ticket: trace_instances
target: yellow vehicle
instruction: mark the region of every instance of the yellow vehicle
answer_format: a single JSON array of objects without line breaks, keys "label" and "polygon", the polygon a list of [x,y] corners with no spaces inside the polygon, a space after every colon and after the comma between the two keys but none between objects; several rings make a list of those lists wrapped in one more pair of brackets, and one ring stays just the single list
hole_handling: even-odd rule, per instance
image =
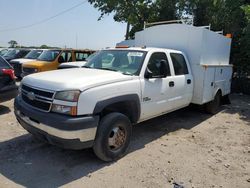
[{"label": "yellow vehicle", "polygon": [[23,64],[22,72],[21,76],[23,77],[27,75],[39,72],[49,71],[52,70],[56,70],[61,63],[70,62],[81,61],[85,61],[88,56],[95,52],[96,51],[88,50],[84,50],[66,49],[55,49],[51,50],[46,50],[40,55],[36,61],[34,61]]}]

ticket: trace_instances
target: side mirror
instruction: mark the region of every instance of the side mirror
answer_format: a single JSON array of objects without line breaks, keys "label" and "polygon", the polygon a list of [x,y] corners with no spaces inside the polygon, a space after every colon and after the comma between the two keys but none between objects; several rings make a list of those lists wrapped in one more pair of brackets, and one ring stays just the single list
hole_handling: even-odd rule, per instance
[{"label": "side mirror", "polygon": [[147,68],[145,72],[145,76],[143,76],[147,79],[153,78],[153,73]]}]

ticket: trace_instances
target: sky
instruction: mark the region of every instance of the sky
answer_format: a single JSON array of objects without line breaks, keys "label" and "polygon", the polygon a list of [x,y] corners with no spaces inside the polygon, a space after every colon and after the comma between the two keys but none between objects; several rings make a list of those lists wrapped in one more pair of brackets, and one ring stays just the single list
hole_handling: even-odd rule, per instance
[{"label": "sky", "polygon": [[112,15],[106,15],[101,21],[97,21],[100,15],[100,12],[87,2],[80,6],[47,22],[28,28],[8,31],[3,31],[5,30],[24,26],[36,23],[47,18],[55,15],[80,3],[85,0],[0,0],[0,46],[9,47],[8,42],[11,40],[16,40],[20,45],[29,46],[40,46],[44,44],[55,47],[82,48],[86,48],[98,50],[98,49],[115,46],[115,44],[123,40],[126,29],[126,24],[115,22]]}]

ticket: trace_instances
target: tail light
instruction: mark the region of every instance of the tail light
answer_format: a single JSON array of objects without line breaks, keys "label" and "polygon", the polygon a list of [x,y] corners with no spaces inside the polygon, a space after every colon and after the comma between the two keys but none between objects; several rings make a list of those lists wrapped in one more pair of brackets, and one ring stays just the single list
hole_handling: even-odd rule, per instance
[{"label": "tail light", "polygon": [[3,74],[8,75],[12,78],[11,79],[15,80],[14,79],[16,78],[14,72],[14,70],[10,69],[2,69]]}]

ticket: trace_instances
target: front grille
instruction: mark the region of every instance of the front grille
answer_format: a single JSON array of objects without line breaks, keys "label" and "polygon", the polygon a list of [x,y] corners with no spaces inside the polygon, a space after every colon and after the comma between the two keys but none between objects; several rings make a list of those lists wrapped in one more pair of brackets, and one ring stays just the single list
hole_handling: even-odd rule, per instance
[{"label": "front grille", "polygon": [[23,67],[23,72],[29,74],[36,73],[37,72],[35,68],[27,68]]},{"label": "front grille", "polygon": [[18,62],[14,62],[12,63],[11,64],[14,69],[15,73],[15,74],[17,77],[21,76],[22,70],[22,64],[21,64]]},{"label": "front grille", "polygon": [[50,91],[47,91],[31,87],[30,87],[26,85],[22,85],[22,98],[24,102],[38,109],[49,112],[52,104],[52,103],[54,95],[54,92]]},{"label": "front grille", "polygon": [[27,92],[32,92],[37,95],[48,98],[52,99],[52,98],[54,94],[54,92],[46,91],[38,89],[33,88],[25,85],[22,85],[22,89],[26,91]]},{"label": "front grille", "polygon": [[24,101],[25,102],[30,105],[35,107],[36,108],[46,111],[49,111],[51,104],[49,103],[47,103],[35,100],[31,100],[26,96],[22,94],[22,98]]}]

